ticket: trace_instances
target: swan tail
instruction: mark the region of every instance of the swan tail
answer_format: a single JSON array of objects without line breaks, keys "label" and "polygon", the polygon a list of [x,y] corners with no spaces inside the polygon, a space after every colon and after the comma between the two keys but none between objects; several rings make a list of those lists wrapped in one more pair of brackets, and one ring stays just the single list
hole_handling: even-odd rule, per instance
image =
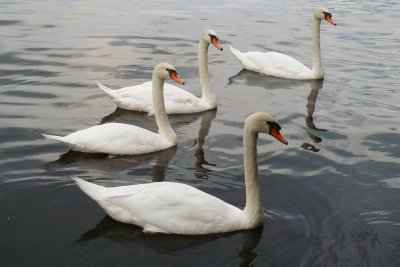
[{"label": "swan tail", "polygon": [[100,89],[106,93],[109,97],[113,98],[115,97],[115,93],[114,90],[111,89],[97,81],[95,81]]},{"label": "swan tail", "polygon": [[103,198],[104,192],[106,188],[100,185],[95,184],[81,179],[75,176],[72,176],[72,178],[76,183],[82,191],[83,191],[90,197],[94,200],[100,200]]},{"label": "swan tail", "polygon": [[54,140],[62,143],[66,145],[72,149],[77,151],[81,151],[81,146],[79,144],[69,141],[71,140],[66,140],[66,137],[58,136],[54,135],[42,134],[46,139],[50,140]]},{"label": "swan tail", "polygon": [[230,49],[233,54],[234,54],[240,61],[243,55],[243,53],[236,49],[235,49],[231,46],[229,46]]},{"label": "swan tail", "polygon": [[261,72],[260,68],[254,60],[252,60],[251,56],[248,55],[248,53],[244,53],[240,51],[233,48],[234,47],[229,46],[231,51],[236,57],[239,61],[243,68],[246,69],[257,72]]},{"label": "swan tail", "polygon": [[65,142],[64,137],[60,136],[53,135],[43,134],[42,134],[46,139],[51,140],[55,140],[61,142],[65,143],[63,142]]}]

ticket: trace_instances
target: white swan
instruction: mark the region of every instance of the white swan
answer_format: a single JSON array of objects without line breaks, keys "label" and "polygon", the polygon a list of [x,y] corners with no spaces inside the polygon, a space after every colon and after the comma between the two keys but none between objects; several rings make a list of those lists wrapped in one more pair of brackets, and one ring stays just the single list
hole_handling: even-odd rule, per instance
[{"label": "white swan", "polygon": [[246,120],[244,130],[244,155],[246,198],[246,207],[242,210],[191,186],[180,183],[166,182],[151,183],[108,188],[85,181],[76,177],[74,179],[80,188],[94,200],[115,220],[140,226],[145,232],[192,235],[218,233],[234,231],[254,228],[262,224],[264,212],[262,207],[258,176],[257,145],[258,133],[268,133],[286,145],[286,139],[278,132],[281,128],[274,118],[265,113],[256,113],[249,116]]},{"label": "white swan", "polygon": [[243,53],[231,47],[230,48],[232,52],[238,59],[244,68],[253,71],[272,76],[290,79],[306,80],[313,79],[321,79],[325,76],[321,62],[320,39],[320,26],[321,20],[325,19],[334,26],[338,25],[333,21],[331,13],[325,8],[321,7],[315,9],[313,20],[313,37],[312,49],[313,67],[310,69],[298,61],[284,54],[276,52],[247,52]]},{"label": "white swan", "polygon": [[[202,90],[202,97],[200,98],[176,86],[166,83],[164,87],[165,103],[167,114],[197,113],[216,108],[216,98],[209,81],[208,66],[208,62],[207,58],[209,43],[213,44],[218,49],[223,50],[223,49],[218,41],[219,40],[215,32],[211,29],[205,29],[202,34],[199,43],[199,50],[198,54],[200,83]],[[138,85],[115,90],[110,89],[97,81],[98,86],[113,100],[118,107],[122,109],[146,112],[152,115],[154,111],[152,100],[151,90],[150,89],[152,83],[148,82]]]},{"label": "white swan", "polygon": [[59,141],[69,146],[72,150],[91,153],[104,153],[116,155],[137,155],[166,149],[177,144],[177,138],[169,122],[165,109],[163,91],[164,80],[168,77],[183,85],[184,81],[178,76],[174,67],[167,63],[161,63],[154,68],[152,79],[152,87],[156,121],[159,128],[158,134],[136,126],[119,123],[108,123],[99,125],[75,132],[64,137],[42,134],[45,138]]}]

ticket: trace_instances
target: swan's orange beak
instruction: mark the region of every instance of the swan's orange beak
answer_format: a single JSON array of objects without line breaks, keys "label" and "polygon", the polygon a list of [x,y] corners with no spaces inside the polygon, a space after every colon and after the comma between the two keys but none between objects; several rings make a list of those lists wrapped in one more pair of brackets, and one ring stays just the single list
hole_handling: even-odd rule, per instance
[{"label": "swan's orange beak", "polygon": [[271,135],[277,139],[279,141],[285,144],[286,146],[288,143],[288,141],[282,136],[277,128],[272,128],[270,132],[270,136]]},{"label": "swan's orange beak", "polygon": [[171,79],[175,81],[180,84],[184,85],[185,83],[185,81],[179,77],[177,73],[175,72],[170,72],[170,76],[169,74],[170,79]]},{"label": "swan's orange beak", "polygon": [[212,38],[211,41],[212,44],[218,49],[222,51],[223,49],[221,45],[216,38]]},{"label": "swan's orange beak", "polygon": [[326,22],[327,21],[331,24],[335,26],[337,25],[334,21],[330,15],[326,15],[325,18]]}]

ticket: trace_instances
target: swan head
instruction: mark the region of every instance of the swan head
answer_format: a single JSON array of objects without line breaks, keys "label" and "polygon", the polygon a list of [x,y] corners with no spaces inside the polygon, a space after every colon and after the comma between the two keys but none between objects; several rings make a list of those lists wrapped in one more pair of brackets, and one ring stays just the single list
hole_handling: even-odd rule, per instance
[{"label": "swan head", "polygon": [[245,129],[247,129],[254,133],[267,133],[286,145],[288,144],[288,141],[282,136],[280,132],[281,128],[278,122],[270,115],[266,113],[259,112],[251,115],[246,119],[245,125]]},{"label": "swan head", "polygon": [[211,29],[205,29],[202,34],[201,38],[203,42],[210,44],[212,44],[218,49],[222,51],[223,49],[220,43],[219,44],[219,39],[215,31]]},{"label": "swan head", "polygon": [[315,9],[314,17],[320,20],[325,20],[329,22],[331,24],[335,26],[337,25],[332,18],[332,15],[327,8],[323,7],[319,7]]},{"label": "swan head", "polygon": [[184,80],[181,79],[177,73],[176,69],[171,64],[167,63],[162,63],[155,66],[153,73],[159,77],[159,78],[164,79],[164,80],[168,78],[175,81],[180,84],[184,85],[185,84]]}]

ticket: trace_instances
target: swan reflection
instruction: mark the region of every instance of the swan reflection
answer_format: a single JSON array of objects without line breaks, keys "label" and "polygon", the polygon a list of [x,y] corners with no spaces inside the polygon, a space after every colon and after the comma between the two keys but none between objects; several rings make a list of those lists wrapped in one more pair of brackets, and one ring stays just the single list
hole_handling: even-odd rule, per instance
[{"label": "swan reflection", "polygon": [[201,119],[201,123],[198,135],[198,137],[195,141],[195,146],[197,143],[197,147],[195,150],[195,156],[196,160],[195,164],[196,170],[195,174],[196,178],[201,179],[208,179],[208,173],[212,171],[204,166],[216,166],[216,164],[210,163],[205,159],[205,154],[203,148],[205,141],[205,139],[209,132],[211,125],[212,120],[216,117],[217,110],[213,110],[202,113]]},{"label": "swan reflection", "polygon": [[52,170],[64,165],[77,164],[84,164],[92,168],[109,172],[117,172],[133,168],[154,162],[152,169],[153,179],[154,182],[159,181],[163,181],[165,178],[165,173],[170,161],[176,153],[177,148],[176,146],[160,151],[141,155],[121,156],[110,156],[107,154],[78,152],[70,150],[62,155],[56,160],[45,164],[45,169]]},{"label": "swan reflection", "polygon": [[276,89],[289,88],[297,86],[301,86],[309,82],[307,81],[295,80],[278,78],[276,77],[268,76],[254,72],[245,69],[241,69],[236,75],[234,75],[227,79],[229,80],[228,85],[229,85],[235,82],[243,82],[249,86],[261,86],[267,89]]},{"label": "swan reflection", "polygon": [[155,234],[145,234],[140,227],[134,225],[126,224],[113,220],[110,216],[106,215],[93,229],[87,231],[80,236],[76,243],[83,246],[86,246],[97,239],[107,239],[120,244],[135,244],[141,247],[146,247],[159,254],[164,254],[168,255],[180,251],[197,248],[209,242],[223,238],[231,238],[238,234],[242,234],[242,245],[237,255],[241,260],[240,266],[249,266],[250,264],[257,256],[253,251],[260,242],[263,231],[263,227],[238,232],[208,235],[177,235]]},{"label": "swan reflection", "polygon": [[319,90],[323,88],[323,80],[315,80],[311,81],[311,90],[307,98],[307,103],[306,108],[307,106],[307,112],[306,123],[307,127],[313,130],[318,131],[326,131],[325,129],[321,129],[316,127],[314,123],[313,114],[315,110],[316,101],[318,96]]},{"label": "swan reflection", "polygon": [[[311,89],[309,94],[307,98],[307,106],[306,104],[307,109],[306,124],[308,128],[314,131],[326,131],[325,129],[317,128],[314,123],[313,113],[314,113],[319,90],[323,88],[323,79],[319,79],[321,80],[312,80],[311,83]],[[301,145],[302,148],[308,150],[315,152],[319,152],[320,150],[319,148],[314,145],[315,144],[322,142],[322,138],[318,136],[313,133],[308,131],[308,135],[314,144],[313,144],[306,142]]]}]

